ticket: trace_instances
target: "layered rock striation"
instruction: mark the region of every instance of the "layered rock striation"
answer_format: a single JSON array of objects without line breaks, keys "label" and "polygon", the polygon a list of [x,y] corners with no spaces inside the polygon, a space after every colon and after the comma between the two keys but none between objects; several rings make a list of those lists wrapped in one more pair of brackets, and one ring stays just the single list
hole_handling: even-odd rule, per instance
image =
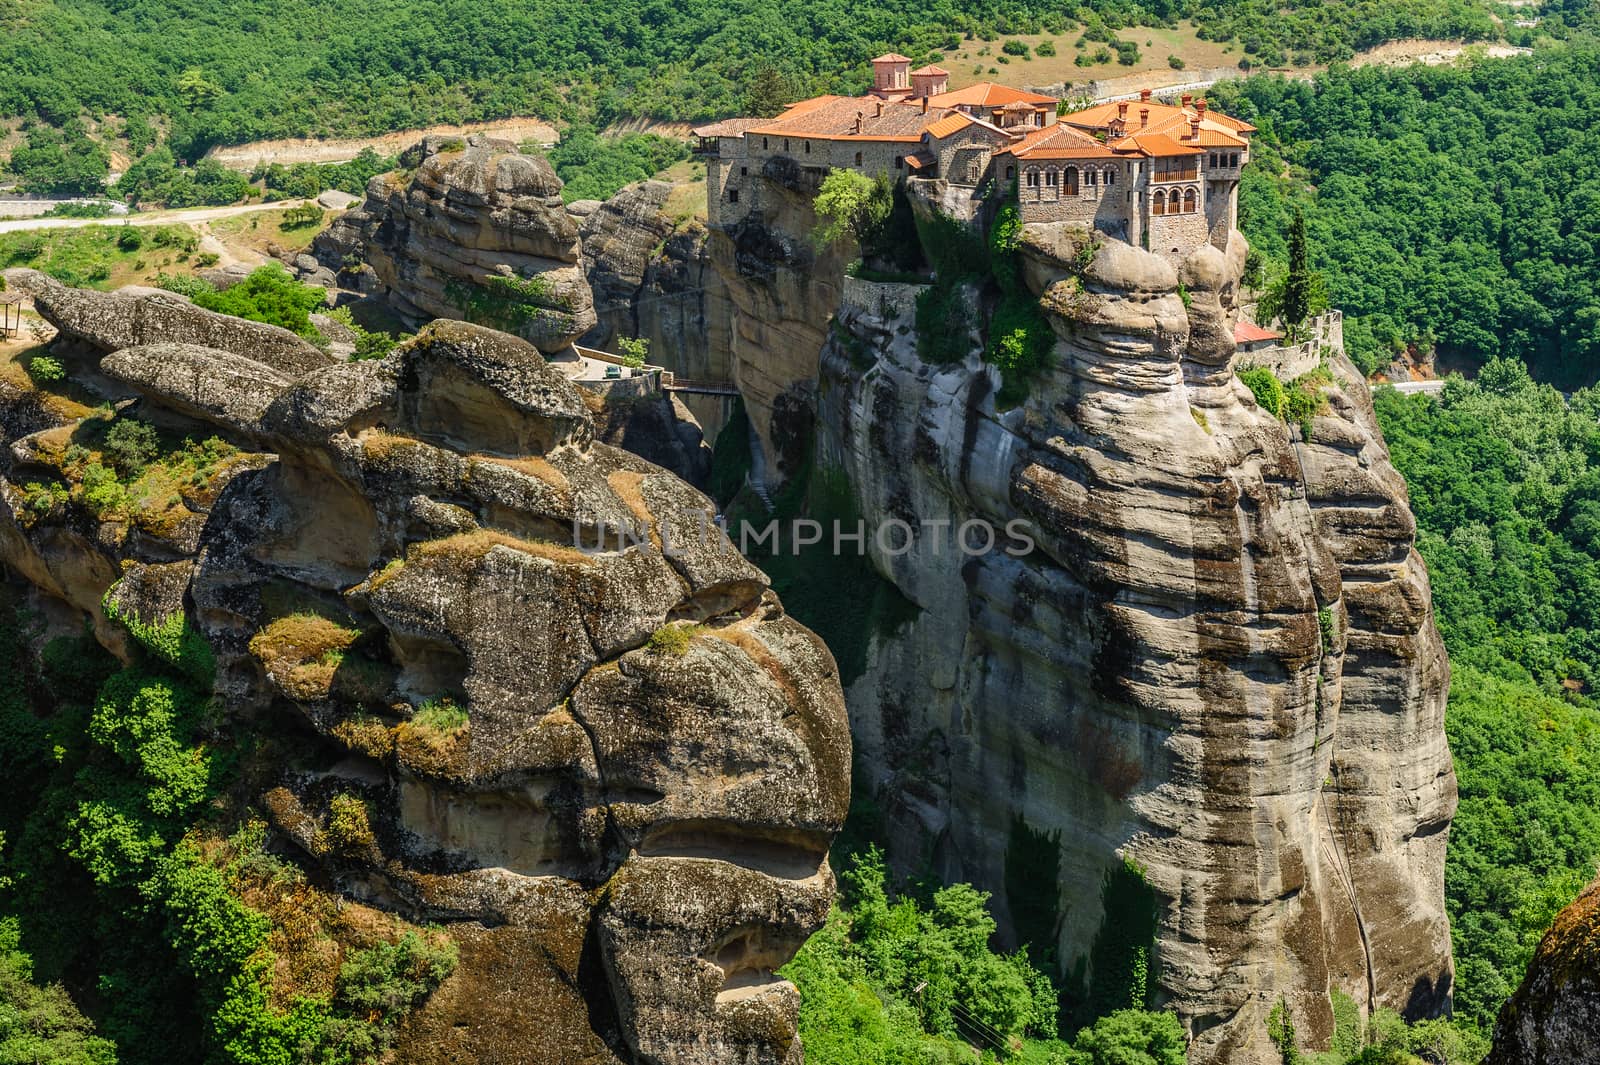
[{"label": "layered rock striation", "polygon": [[587,279],[593,292],[598,325],[583,339],[586,345],[612,351],[619,336],[648,340],[651,360],[686,378],[707,381],[729,381],[726,300],[707,248],[708,232],[701,222],[670,217],[666,211],[673,184],[651,180],[627,187],[605,202],[586,201],[569,205],[579,223]]},{"label": "layered rock striation", "polygon": [[[836,667],[821,641],[786,615],[764,580],[707,521],[710,503],[675,476],[595,438],[595,419],[578,391],[522,339],[464,323],[434,322],[383,361],[333,364],[298,373],[254,359],[252,340],[218,334],[216,347],[138,335],[139,344],[70,357],[77,387],[98,389],[117,406],[113,419],[146,418],[196,437],[217,434],[220,460],[161,500],[94,507],[75,489],[41,497],[23,485],[51,481],[70,487],[83,462],[86,407],[35,405],[16,427],[0,470],[0,561],[52,615],[103,620],[102,599],[121,617],[156,626],[184,611],[210,645],[230,734],[271,736],[279,763],[247,769],[242,785],[295,862],[348,899],[442,927],[460,949],[459,967],[401,1026],[394,1054],[407,1063],[801,1062],[795,988],[774,973],[824,920],[834,892],[825,852],[849,801],[850,746]],[[337,806],[358,801],[371,816],[371,837],[331,846]],[[124,654],[116,628],[102,625],[102,642]]]},{"label": "layered rock striation", "polygon": [[[1236,233],[1225,251],[1206,245],[1178,266],[1123,243],[1060,224],[1027,227],[1021,267],[1056,337],[1051,362],[1018,408],[997,410],[998,375],[973,352],[957,365],[928,365],[917,354],[912,291],[855,281],[821,360],[818,463],[847,472],[869,529],[901,521],[916,534],[869,541],[877,568],[922,610],[915,621],[872,641],[867,673],[847,691],[867,790],[880,796],[898,862],[993,889],[1012,934],[1056,955],[1063,975],[1099,989],[1145,978],[1146,1001],[1175,1007],[1193,1038],[1192,1062],[1276,1062],[1264,1019],[1280,999],[1291,1007],[1304,1043],[1320,1047],[1333,1031],[1328,993],[1339,988],[1361,1004],[1429,1016],[1447,1007],[1453,973],[1443,898],[1444,847],[1457,793],[1442,724],[1448,673],[1402,479],[1390,463],[1361,374],[1333,350],[1306,435],[1260,407],[1233,372],[1235,304],[1246,248]],[[1138,940],[1128,899],[1147,891],[1155,912],[1147,943]]]},{"label": "layered rock striation", "polygon": [[365,287],[376,288],[398,315],[414,328],[435,318],[461,318],[516,333],[549,354],[563,350],[597,324],[591,294],[584,277],[578,228],[561,203],[561,182],[545,158],[524,154],[511,142],[475,134],[464,139],[429,136],[401,156],[402,171],[374,178],[360,207],[341,216],[314,243],[316,258],[326,267],[347,272],[364,267],[372,273]]}]

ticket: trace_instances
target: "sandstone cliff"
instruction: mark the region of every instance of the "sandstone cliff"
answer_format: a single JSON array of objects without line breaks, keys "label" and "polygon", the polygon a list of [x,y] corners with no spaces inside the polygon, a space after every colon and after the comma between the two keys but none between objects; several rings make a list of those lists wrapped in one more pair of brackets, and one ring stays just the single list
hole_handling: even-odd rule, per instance
[{"label": "sandstone cliff", "polygon": [[1504,1007],[1496,1027],[1493,1050],[1485,1065],[1592,1065],[1600,1060],[1600,945],[1600,881],[1596,881],[1562,912],[1541,942],[1521,987]]},{"label": "sandstone cliff", "polygon": [[[108,352],[63,346],[73,388],[116,402],[108,415],[60,396],[1,389],[8,447],[0,461],[0,563],[61,626],[92,618],[105,645],[126,654],[123,632],[103,610],[153,626],[186,613],[212,648],[226,735],[268,737],[274,758],[246,765],[240,787],[297,863],[351,904],[437,924],[459,945],[460,965],[400,1029],[396,1061],[512,1063],[800,1063],[794,988],[773,973],[824,919],[834,891],[825,853],[848,802],[850,750],[836,666],[820,640],[786,616],[761,575],[718,533],[697,535],[706,500],[669,473],[595,439],[595,422],[579,393],[526,342],[472,325],[436,321],[385,360],[297,370],[256,361],[259,338],[233,324],[173,343],[146,332]],[[146,420],[197,438],[217,433],[216,459],[167,490],[110,503],[85,494],[81,479],[108,420]],[[371,834],[330,846],[339,804],[363,806]],[[445,699],[464,709],[460,722],[439,723],[418,710]]]},{"label": "sandstone cliff", "polygon": [[779,156],[768,161],[761,176],[766,188],[760,214],[752,213],[732,228],[712,230],[709,242],[711,258],[727,301],[729,365],[771,474],[782,481],[803,466],[806,435],[815,406],[819,354],[828,335],[828,322],[839,304],[839,288],[853,249],[836,245],[820,251],[809,240],[817,221],[811,205],[820,184],[816,175]]},{"label": "sandstone cliff", "polygon": [[[1303,1042],[1320,1047],[1332,1031],[1328,991],[1339,987],[1364,1005],[1432,1015],[1446,1005],[1453,977],[1441,879],[1456,788],[1442,725],[1448,674],[1402,480],[1390,463],[1360,374],[1337,352],[1307,439],[1258,406],[1232,370],[1234,305],[1246,248],[1236,233],[1226,252],[1205,246],[1178,269],[1135,247],[1058,225],[1028,228],[1022,266],[1056,336],[1052,363],[1018,409],[996,410],[997,374],[973,353],[957,365],[931,366],[918,358],[910,290],[854,281],[821,357],[818,464],[847,472],[869,527],[896,520],[921,530],[909,552],[873,545],[876,567],[922,610],[915,621],[873,641],[867,673],[847,691],[867,791],[880,797],[898,862],[994,890],[1012,928],[1059,952],[1062,971],[1091,985],[1119,978],[1112,942],[1126,936],[1127,894],[1147,882],[1155,907],[1150,1000],[1175,1007],[1194,1039],[1192,1062],[1276,1062],[1263,1019],[1280,997],[1293,1009]],[[771,370],[747,395],[753,413],[777,398],[766,382],[805,378],[801,356],[818,326],[793,321],[834,291],[826,282],[788,302],[784,319],[741,326],[739,338],[767,338]],[[963,554],[951,541],[968,521],[1000,529],[1020,518],[1034,549]],[[762,282],[739,286],[750,320],[765,315]]]},{"label": "sandstone cliff", "polygon": [[460,318],[515,332],[546,352],[558,352],[596,325],[592,299],[583,272],[578,228],[561,203],[561,182],[545,158],[521,154],[512,142],[476,135],[464,139],[429,137],[401,155],[402,171],[374,178],[360,207],[343,215],[315,242],[316,258],[326,267],[347,272],[359,259],[371,269],[371,281],[397,313],[414,328],[434,318]]},{"label": "sandstone cliff", "polygon": [[579,220],[587,280],[593,292],[598,323],[583,340],[587,345],[611,351],[617,337],[642,337],[650,342],[650,360],[690,379],[720,381],[730,379],[726,306],[718,274],[711,267],[705,226],[697,221],[681,222],[663,213],[673,186],[667,182],[648,181],[627,187],[603,203],[590,201],[568,206]]}]

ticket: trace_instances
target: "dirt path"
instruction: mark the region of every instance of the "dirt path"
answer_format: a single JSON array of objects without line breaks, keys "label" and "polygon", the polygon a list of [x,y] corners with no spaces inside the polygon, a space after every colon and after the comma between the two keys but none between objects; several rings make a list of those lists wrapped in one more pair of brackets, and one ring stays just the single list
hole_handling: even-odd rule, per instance
[{"label": "dirt path", "polygon": [[436,126],[369,137],[318,140],[308,138],[261,141],[212,149],[206,156],[234,169],[248,170],[260,163],[336,163],[352,160],[365,148],[369,147],[383,155],[396,155],[428,135],[463,136],[479,133],[519,142],[530,139],[542,144],[554,144],[559,138],[559,131],[547,122],[536,118],[516,118],[499,121]]},{"label": "dirt path", "polygon": [[275,211],[302,205],[306,200],[284,200],[267,203],[248,204],[223,207],[191,208],[140,213],[103,219],[40,218],[0,221],[0,233],[47,229],[67,229],[98,225],[127,225],[144,226],[178,223],[196,225],[214,220],[263,211]]}]

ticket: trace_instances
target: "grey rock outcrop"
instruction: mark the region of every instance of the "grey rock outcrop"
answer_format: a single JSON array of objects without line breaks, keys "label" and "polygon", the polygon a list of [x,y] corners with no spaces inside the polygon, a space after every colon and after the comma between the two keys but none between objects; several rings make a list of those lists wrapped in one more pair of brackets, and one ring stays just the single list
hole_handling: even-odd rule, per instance
[{"label": "grey rock outcrop", "polygon": [[[102,619],[101,600],[152,624],[184,606],[213,651],[228,734],[270,730],[276,754],[240,781],[294,859],[353,903],[440,925],[460,951],[456,972],[401,1024],[393,1054],[402,1062],[800,1064],[796,989],[774,973],[826,917],[834,886],[825,855],[849,802],[850,744],[836,666],[822,642],[787,616],[765,580],[709,522],[710,502],[670,473],[599,441],[584,397],[526,341],[466,323],[435,321],[384,360],[334,365],[291,376],[227,350],[158,342],[105,355],[96,378],[136,390],[143,413],[190,422],[193,437],[215,433],[244,450],[182,488],[171,513],[94,516],[74,496],[40,514],[24,507],[17,477],[72,478],[68,421],[13,442],[0,462],[0,560],[53,609]],[[371,816],[370,840],[330,847],[332,808],[358,799]],[[415,707],[447,696],[466,711],[460,728],[425,725]],[[307,643],[306,619],[342,643]]]},{"label": "grey rock outcrop", "polygon": [[1600,915],[1600,881],[1596,881],[1560,914],[1541,942],[1520,988],[1503,1008],[1496,1026],[1493,1048],[1484,1065],[1592,1065],[1600,1061]]},{"label": "grey rock outcrop", "polygon": [[313,244],[317,259],[326,269],[346,270],[352,257],[363,259],[372,272],[374,284],[397,314],[414,327],[436,318],[463,318],[516,333],[548,353],[563,350],[596,324],[591,296],[583,272],[577,226],[562,205],[560,180],[543,157],[523,155],[512,142],[476,135],[462,139],[431,136],[402,155],[402,171],[372,179],[362,205],[337,219]]},{"label": "grey rock outcrop", "polygon": [[730,381],[728,318],[720,276],[712,267],[707,248],[708,232],[700,221],[670,217],[664,214],[673,185],[660,181],[647,181],[627,187],[603,203],[581,201],[568,207],[579,221],[587,277],[594,295],[597,323],[582,341],[590,346],[612,351],[617,337],[641,337],[650,343],[650,360],[692,380]]},{"label": "grey rock outcrop", "polygon": [[230,352],[256,361],[280,373],[297,374],[331,364],[333,358],[290,330],[199,308],[183,296],[154,289],[127,288],[107,293],[69,287],[38,271],[13,268],[4,272],[6,283],[32,297],[37,312],[66,336],[79,339],[104,352],[153,343],[191,344]]},{"label": "grey rock outcrop", "polygon": [[[1275,1063],[1264,1020],[1280,997],[1291,1006],[1303,1044],[1322,1047],[1332,1031],[1329,990],[1421,1017],[1446,1008],[1453,975],[1443,896],[1444,846],[1457,794],[1442,722],[1448,674],[1402,479],[1390,463],[1361,374],[1338,352],[1307,438],[1260,408],[1232,371],[1234,306],[1246,245],[1203,249],[1177,269],[1144,251],[1064,226],[1037,226],[1025,232],[1023,271],[1056,335],[1052,362],[1019,408],[997,411],[998,374],[974,353],[957,366],[931,366],[918,358],[911,300],[861,298],[840,309],[841,331],[822,349],[818,463],[846,471],[870,529],[897,520],[921,530],[903,555],[873,544],[876,567],[921,610],[915,621],[873,638],[865,674],[846,691],[869,790],[884,804],[896,861],[992,889],[1011,935],[1054,950],[1065,973],[1114,981],[1091,967],[1125,963],[1105,952],[1135,863],[1157,913],[1148,959],[1157,1000],[1175,1008],[1193,1037],[1193,1063]],[[1033,889],[1010,871],[1043,866]]]}]

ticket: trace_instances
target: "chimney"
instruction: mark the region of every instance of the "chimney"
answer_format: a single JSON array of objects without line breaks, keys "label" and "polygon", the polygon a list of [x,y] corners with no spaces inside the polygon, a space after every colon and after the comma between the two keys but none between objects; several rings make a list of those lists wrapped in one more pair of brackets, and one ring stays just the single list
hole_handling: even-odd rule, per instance
[{"label": "chimney", "polygon": [[1186,93],[1181,96],[1182,107],[1187,108],[1191,105],[1193,98],[1192,94]]},{"label": "chimney", "polygon": [[1206,100],[1202,98],[1196,101],[1195,108],[1199,115],[1203,117],[1207,110],[1208,105]]},{"label": "chimney", "polygon": [[921,97],[921,112],[924,116],[928,113],[929,105],[929,97],[925,95]]},{"label": "chimney", "polygon": [[1191,116],[1189,121],[1190,129],[1189,135],[1191,139],[1197,139],[1199,132],[1199,125],[1200,119],[1196,116]]},{"label": "chimney", "polygon": [[1126,121],[1129,104],[1127,101],[1122,101],[1118,103],[1118,120]]},{"label": "chimney", "polygon": [[1152,96],[1152,90],[1147,88],[1140,90],[1140,102],[1148,102]]},{"label": "chimney", "polygon": [[884,101],[880,99],[876,103],[875,117],[882,117],[884,106]]},{"label": "chimney", "polygon": [[854,133],[859,135],[863,132],[864,115],[863,111],[857,110],[854,122]]},{"label": "chimney", "polygon": [[1141,120],[1140,127],[1142,129],[1148,126],[1148,122],[1150,111],[1149,107],[1141,108],[1140,115]]}]

